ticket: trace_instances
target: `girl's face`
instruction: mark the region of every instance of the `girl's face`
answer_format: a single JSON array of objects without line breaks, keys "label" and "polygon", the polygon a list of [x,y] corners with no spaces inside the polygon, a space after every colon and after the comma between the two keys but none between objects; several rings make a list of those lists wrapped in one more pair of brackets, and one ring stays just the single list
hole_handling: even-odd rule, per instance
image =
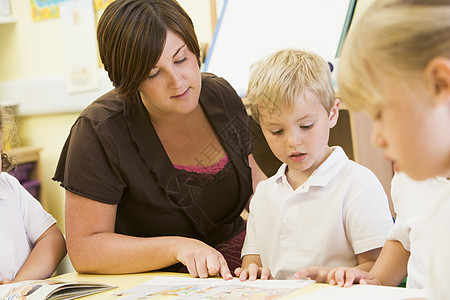
[{"label": "girl's face", "polygon": [[201,86],[201,78],[197,58],[188,48],[184,41],[177,35],[169,30],[167,34],[165,45],[161,56],[155,67],[151,70],[149,76],[140,84],[139,88],[142,100],[151,117],[167,117],[168,115],[183,114],[187,114],[193,111],[197,107]]},{"label": "girl's face", "polygon": [[292,108],[286,108],[274,111],[269,111],[262,107],[259,108],[261,128],[271,150],[278,159],[288,165],[288,181],[290,176],[297,176],[301,178],[309,177],[312,173],[329,155],[332,152],[328,146],[329,130],[337,123],[339,99],[337,101],[329,114],[315,95],[311,94],[298,100]]},{"label": "girl's face", "polygon": [[400,171],[404,172],[416,180],[421,180],[443,174],[450,168],[449,162],[450,140],[449,107],[437,105],[432,91],[421,82],[409,83],[402,85],[400,81],[392,80],[381,87],[384,95],[387,95],[384,104],[376,108],[376,115],[372,116],[374,120],[374,127],[372,135],[373,144],[384,149],[386,158],[393,161]]}]

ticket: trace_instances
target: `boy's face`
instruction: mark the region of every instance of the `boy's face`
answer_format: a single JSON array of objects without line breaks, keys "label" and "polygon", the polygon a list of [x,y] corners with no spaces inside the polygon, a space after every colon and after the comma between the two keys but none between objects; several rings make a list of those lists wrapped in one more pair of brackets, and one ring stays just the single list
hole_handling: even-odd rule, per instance
[{"label": "boy's face", "polygon": [[316,168],[327,158],[331,151],[328,146],[329,130],[336,124],[338,117],[338,110],[339,100],[336,101],[329,115],[320,102],[317,96],[312,94],[307,94],[306,98],[298,99],[293,107],[270,110],[263,107],[259,107],[261,129],[272,151],[277,158],[288,165],[288,169],[290,176],[299,176],[302,178],[308,178]]},{"label": "boy's face", "polygon": [[398,81],[391,80],[390,84],[386,83],[381,86],[383,93],[386,97],[384,104],[376,109],[376,115],[372,116],[374,123],[372,135],[372,142],[376,146],[384,149],[386,158],[393,161],[400,171],[404,172],[414,179],[421,180],[445,173],[449,163],[448,152],[450,148],[449,141],[450,132],[448,126],[442,126],[448,123],[448,107],[438,107],[434,104],[433,95],[421,83],[411,84],[407,86],[400,86]]}]

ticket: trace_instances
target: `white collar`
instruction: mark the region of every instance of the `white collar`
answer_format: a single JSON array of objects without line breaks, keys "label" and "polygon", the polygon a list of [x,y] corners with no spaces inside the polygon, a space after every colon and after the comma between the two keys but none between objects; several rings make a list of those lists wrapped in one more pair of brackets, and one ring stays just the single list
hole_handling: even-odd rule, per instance
[{"label": "white collar", "polygon": [[[349,159],[343,150],[340,146],[331,146],[332,152],[329,156],[311,175],[308,179],[302,186],[305,189],[309,190],[309,187],[314,186],[327,186],[332,179],[336,176],[345,164]],[[283,163],[280,167],[275,175],[273,175],[273,179],[278,183],[289,184],[286,177],[285,173],[286,173],[287,164]]]}]

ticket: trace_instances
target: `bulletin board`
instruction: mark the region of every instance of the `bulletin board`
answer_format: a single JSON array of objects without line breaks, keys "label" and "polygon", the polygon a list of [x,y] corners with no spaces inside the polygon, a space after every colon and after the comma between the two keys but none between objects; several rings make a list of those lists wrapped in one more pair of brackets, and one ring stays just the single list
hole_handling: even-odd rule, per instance
[{"label": "bulletin board", "polygon": [[206,58],[202,70],[225,78],[236,90],[241,97],[245,97],[248,83],[248,71],[253,62],[279,49],[292,47],[316,52],[327,60],[333,62],[339,54],[344,39],[348,31],[357,0],[230,0],[225,0],[222,7],[222,11],[217,23],[212,44]]},{"label": "bulletin board", "polygon": [[[39,21],[46,20],[54,18],[59,18],[60,14],[60,8],[59,4],[67,0],[30,0],[31,4],[32,19],[35,21]],[[103,9],[114,0],[93,0],[94,8],[96,12]]]}]

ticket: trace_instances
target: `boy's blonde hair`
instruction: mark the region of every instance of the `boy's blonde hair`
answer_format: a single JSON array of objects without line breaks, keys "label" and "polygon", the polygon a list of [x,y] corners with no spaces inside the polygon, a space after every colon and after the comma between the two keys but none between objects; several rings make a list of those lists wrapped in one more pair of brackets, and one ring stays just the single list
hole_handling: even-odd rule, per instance
[{"label": "boy's blonde hair", "polygon": [[450,1],[446,0],[382,0],[375,3],[350,30],[349,35],[344,43],[338,70],[338,88],[339,94],[345,104],[354,109],[363,109],[369,112],[385,102],[385,98],[380,89],[381,83],[396,78],[403,78],[405,83],[423,81],[421,77],[428,63],[435,57],[440,56],[450,58]]},{"label": "boy's blonde hair", "polygon": [[315,94],[320,100],[322,105],[329,113],[334,103],[335,97],[334,90],[332,85],[330,68],[328,63],[318,55],[312,52],[293,49],[282,49],[252,64],[250,71],[248,90],[247,97],[250,103],[252,116],[255,121],[259,122],[259,112],[258,107],[263,107],[271,111],[292,107],[299,98],[309,93]]}]

